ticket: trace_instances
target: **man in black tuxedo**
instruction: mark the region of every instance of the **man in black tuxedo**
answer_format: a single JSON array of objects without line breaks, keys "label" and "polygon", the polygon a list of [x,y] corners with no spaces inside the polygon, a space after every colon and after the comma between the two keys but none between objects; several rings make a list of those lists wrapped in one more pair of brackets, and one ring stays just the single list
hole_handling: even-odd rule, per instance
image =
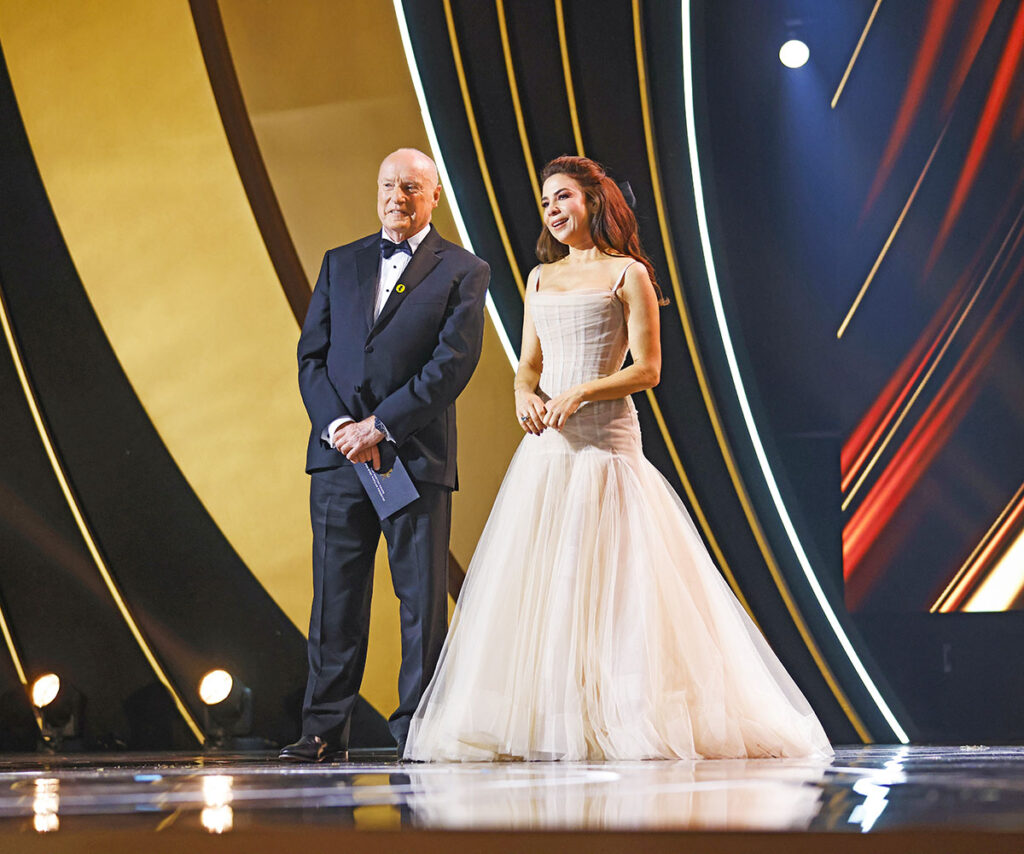
[{"label": "man in black tuxedo", "polygon": [[[298,345],[299,387],[312,425],[305,468],[311,475],[314,593],[308,639],[309,674],[303,707],[302,738],[280,751],[282,759],[317,761],[345,757],[352,712],[366,660],[374,557],[381,533],[385,536],[394,589],[401,603],[402,659],[399,677],[399,705],[388,722],[401,756],[412,715],[433,673],[447,630],[447,568],[452,490],[457,487],[455,400],[469,380],[481,353],[488,265],[471,253],[441,238],[429,221],[441,195],[436,166],[428,156],[413,149],[400,149],[384,159],[379,170],[377,205],[383,231],[326,252]],[[393,442],[418,490],[418,500],[380,521],[352,465],[366,461],[379,468],[381,441]]]}]

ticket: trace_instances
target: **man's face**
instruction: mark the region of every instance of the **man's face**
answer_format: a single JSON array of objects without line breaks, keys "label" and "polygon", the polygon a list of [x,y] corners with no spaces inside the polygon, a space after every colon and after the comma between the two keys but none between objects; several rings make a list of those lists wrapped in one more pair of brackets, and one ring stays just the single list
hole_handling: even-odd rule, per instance
[{"label": "man's face", "polygon": [[431,163],[415,153],[396,152],[384,160],[379,170],[377,199],[378,215],[383,227],[395,241],[399,242],[418,232],[429,223],[433,209],[437,206],[440,191]]}]

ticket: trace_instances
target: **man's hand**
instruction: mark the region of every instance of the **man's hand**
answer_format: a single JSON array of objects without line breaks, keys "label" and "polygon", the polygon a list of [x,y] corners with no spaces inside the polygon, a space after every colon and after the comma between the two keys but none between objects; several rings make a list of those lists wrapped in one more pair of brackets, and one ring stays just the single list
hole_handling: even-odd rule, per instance
[{"label": "man's hand", "polygon": [[380,457],[378,445],[385,437],[384,433],[376,429],[374,425],[375,418],[371,416],[359,422],[348,422],[340,426],[335,432],[332,438],[332,442],[335,448],[353,463],[371,462],[374,469],[379,471],[380,465]]}]

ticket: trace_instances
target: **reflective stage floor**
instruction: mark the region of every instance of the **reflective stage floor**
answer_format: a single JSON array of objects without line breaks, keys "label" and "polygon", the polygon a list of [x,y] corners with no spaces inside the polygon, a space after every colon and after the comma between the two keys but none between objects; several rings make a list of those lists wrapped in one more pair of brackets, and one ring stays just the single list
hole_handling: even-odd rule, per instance
[{"label": "reflective stage floor", "polygon": [[616,851],[636,847],[646,851],[846,851],[1024,851],[1024,747],[871,747],[840,748],[831,764],[788,760],[606,763],[403,764],[370,754],[347,763],[313,766],[282,764],[268,754],[0,756],[0,851],[275,851],[279,850],[414,851]]}]

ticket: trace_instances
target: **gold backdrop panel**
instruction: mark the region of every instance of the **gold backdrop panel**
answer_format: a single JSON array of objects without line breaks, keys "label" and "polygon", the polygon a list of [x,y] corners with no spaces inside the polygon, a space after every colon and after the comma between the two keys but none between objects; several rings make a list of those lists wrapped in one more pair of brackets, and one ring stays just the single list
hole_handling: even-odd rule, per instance
[{"label": "gold backdrop panel", "polygon": [[[294,350],[297,332],[240,184],[214,102],[187,5],[173,0],[92,2],[5,0],[0,5],[0,37],[31,143],[60,226],[91,301],[129,379],[168,448],[209,512],[258,579],[300,629],[305,631],[310,597],[307,480],[301,469],[306,423],[295,385]],[[401,144],[428,147],[390,4],[325,2],[246,4],[230,0],[221,4],[230,44],[263,156],[307,274],[315,276],[323,250],[376,228],[373,179],[381,156]],[[461,489],[454,501],[453,552],[466,566],[520,432],[511,415],[511,371],[494,330],[488,325],[480,368],[459,403]],[[385,715],[395,706],[399,644],[398,615],[382,551],[378,554],[373,625],[364,694]],[[458,238],[444,200],[434,219],[448,239]],[[327,31],[332,34],[330,51],[314,49]]]},{"label": "gold backdrop panel", "polygon": [[139,3],[135,0],[21,0],[5,0],[0,7],[0,35],[24,122],[54,211],[86,291],[129,379],[171,454],[216,522],[262,584],[301,628],[307,624],[310,590],[307,478],[301,469],[307,424],[295,381],[296,326],[249,208],[217,111],[187,3],[175,0]]},{"label": "gold backdrop panel", "polygon": [[[375,184],[378,164],[389,151],[405,145],[430,150],[391,4],[377,0],[314,0],[253,3],[246,0],[220,0],[225,31],[254,132],[286,222],[308,277],[316,277],[324,250],[379,229],[375,208]],[[480,365],[458,404],[460,489],[453,501],[452,551],[463,566],[467,566],[508,462],[522,434],[515,421],[511,390],[513,373],[494,329],[488,322]],[[370,641],[364,692],[383,711],[397,704],[396,678],[399,649],[398,614],[382,550],[377,560]],[[444,237],[458,241],[445,190],[433,220]]]},{"label": "gold backdrop panel", "polygon": [[[315,280],[325,250],[380,229],[375,202],[377,169],[384,156],[398,147],[411,146],[430,152],[391,3],[378,0],[303,0],[299,3],[283,0],[255,3],[246,0],[220,0],[222,19],[239,82],[262,155],[294,243],[310,281]],[[443,236],[458,242],[458,236],[444,195],[433,219]]]}]

